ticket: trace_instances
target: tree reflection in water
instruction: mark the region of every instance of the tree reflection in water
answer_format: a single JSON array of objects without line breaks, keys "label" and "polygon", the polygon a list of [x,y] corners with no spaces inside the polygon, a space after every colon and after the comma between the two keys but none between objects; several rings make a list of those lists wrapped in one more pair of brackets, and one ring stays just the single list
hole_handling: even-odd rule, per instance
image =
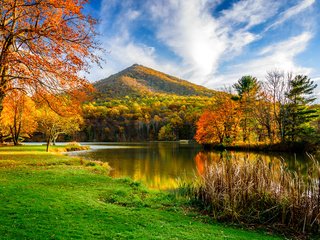
[{"label": "tree reflection in water", "polygon": [[201,175],[204,171],[207,165],[214,161],[218,161],[223,158],[228,158],[232,157],[251,160],[258,158],[269,162],[277,159],[278,160],[282,158],[288,160],[288,167],[292,169],[299,168],[303,171],[305,171],[306,156],[297,156],[296,159],[293,155],[274,153],[273,154],[259,153],[233,152],[202,151],[201,146],[194,144],[181,144],[178,142],[154,142],[152,143],[110,143],[97,146],[92,146],[93,150],[86,152],[79,152],[78,155],[86,158],[108,162],[113,169],[109,174],[113,177],[129,177],[137,181],[141,181],[149,187],[159,189],[171,189],[178,186],[177,179],[194,179],[196,175]]}]

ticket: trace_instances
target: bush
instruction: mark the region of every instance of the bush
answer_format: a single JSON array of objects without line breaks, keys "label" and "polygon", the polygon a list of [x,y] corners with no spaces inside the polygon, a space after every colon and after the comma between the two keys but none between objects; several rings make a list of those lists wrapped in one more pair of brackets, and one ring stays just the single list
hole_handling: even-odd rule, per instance
[{"label": "bush", "polygon": [[73,151],[77,151],[88,150],[91,148],[88,146],[83,146],[76,142],[70,142],[72,143],[68,143],[65,147],[65,150],[68,152]]}]

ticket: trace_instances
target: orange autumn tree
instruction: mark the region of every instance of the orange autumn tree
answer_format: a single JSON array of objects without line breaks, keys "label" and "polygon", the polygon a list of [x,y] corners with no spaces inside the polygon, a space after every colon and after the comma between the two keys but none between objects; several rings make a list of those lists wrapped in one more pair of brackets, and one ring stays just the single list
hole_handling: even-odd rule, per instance
[{"label": "orange autumn tree", "polygon": [[1,114],[0,122],[2,130],[2,135],[11,136],[12,142],[13,140],[14,145],[18,145],[20,137],[28,137],[36,130],[37,126],[36,118],[35,114],[36,110],[35,105],[31,98],[20,91],[11,91],[5,98],[3,104],[4,108]]},{"label": "orange autumn tree", "polygon": [[206,110],[201,116],[197,123],[197,129],[195,137],[196,141],[202,144],[222,144],[224,143],[229,144],[233,142],[236,138],[238,134],[240,121],[240,117],[241,113],[239,109],[238,103],[229,98],[226,98],[216,103],[214,108],[210,110]]},{"label": "orange autumn tree", "polygon": [[93,39],[95,34],[94,30],[95,20],[85,14],[83,9],[84,5],[88,3],[88,0],[2,0],[0,4],[0,113],[3,108],[3,100],[9,90],[16,89],[23,90],[32,94],[36,93],[45,96],[49,93],[55,96],[72,89],[77,89],[88,84],[87,80],[79,76],[79,71],[87,71],[91,62],[99,62],[98,57],[93,53],[98,49],[98,45]]}]

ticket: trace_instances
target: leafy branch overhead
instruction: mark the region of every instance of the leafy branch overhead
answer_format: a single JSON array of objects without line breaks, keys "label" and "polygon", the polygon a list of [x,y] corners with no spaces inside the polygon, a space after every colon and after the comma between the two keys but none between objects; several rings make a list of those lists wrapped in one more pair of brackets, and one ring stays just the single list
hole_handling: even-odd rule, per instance
[{"label": "leafy branch overhead", "polygon": [[41,95],[48,93],[55,95],[81,87],[88,86],[87,80],[79,76],[79,71],[88,71],[90,62],[99,62],[99,58],[94,53],[98,46],[97,42],[93,38],[95,35],[94,26],[96,22],[92,17],[84,14],[83,7],[89,1],[85,0],[55,0],[35,1],[13,0],[2,0],[0,10],[0,111],[1,113],[3,99],[11,89],[16,89],[31,93],[37,93]]}]

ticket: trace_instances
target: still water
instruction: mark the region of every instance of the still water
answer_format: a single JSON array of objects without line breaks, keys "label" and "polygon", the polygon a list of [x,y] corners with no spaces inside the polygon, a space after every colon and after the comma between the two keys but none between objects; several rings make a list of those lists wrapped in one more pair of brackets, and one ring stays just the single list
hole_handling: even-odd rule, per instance
[{"label": "still water", "polygon": [[217,152],[219,151],[204,152],[200,146],[196,144],[188,144],[176,142],[154,142],[150,143],[114,143],[90,144],[91,151],[77,152],[71,154],[83,157],[87,159],[108,162],[112,169],[110,173],[111,177],[129,177],[135,180],[142,182],[150,188],[163,189],[169,189],[177,186],[179,179],[189,178],[193,178],[203,172],[206,165],[212,161],[216,161],[222,158],[231,157],[254,159],[260,158],[266,161],[272,161],[282,159],[287,162],[289,168],[304,171],[306,164],[310,161],[306,155],[299,155],[280,153],[272,153],[268,154],[264,153],[228,152]]}]

